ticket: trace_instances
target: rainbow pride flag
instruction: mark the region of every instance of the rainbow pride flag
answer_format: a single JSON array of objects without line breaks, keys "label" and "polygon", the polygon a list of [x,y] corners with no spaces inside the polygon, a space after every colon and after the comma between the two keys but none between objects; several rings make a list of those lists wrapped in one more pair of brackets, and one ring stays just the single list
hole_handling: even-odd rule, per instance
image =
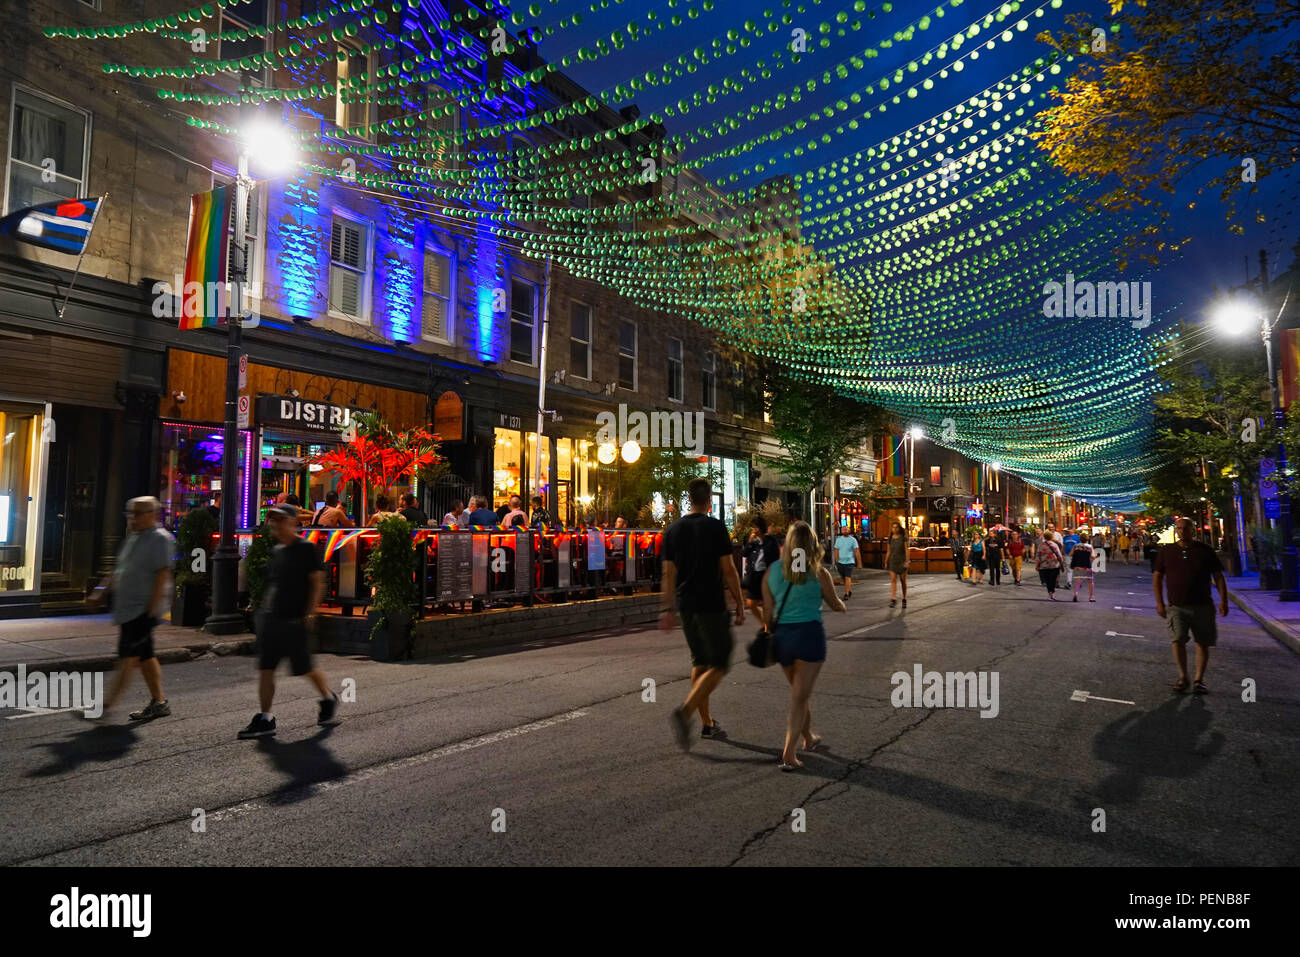
[{"label": "rainbow pride flag", "polygon": [[[184,290],[180,292],[183,304],[179,326],[182,330],[216,326],[224,321],[227,302],[226,284],[227,280],[226,240],[234,187],[218,186],[209,192],[192,195],[191,209],[184,270]],[[189,294],[197,288],[191,283],[197,283],[198,295]]]}]

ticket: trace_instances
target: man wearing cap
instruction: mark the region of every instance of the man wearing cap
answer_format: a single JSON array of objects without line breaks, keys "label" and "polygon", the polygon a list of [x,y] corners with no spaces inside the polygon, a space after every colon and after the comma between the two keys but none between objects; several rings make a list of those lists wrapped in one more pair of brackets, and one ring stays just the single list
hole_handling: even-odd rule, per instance
[{"label": "man wearing cap", "polygon": [[133,672],[139,668],[151,696],[150,701],[144,708],[128,714],[132,721],[145,721],[170,715],[171,709],[162,689],[162,672],[154,651],[153,629],[164,611],[172,580],[171,575],[176,545],[171,534],[158,523],[160,504],[156,498],[143,496],[129,500],[126,513],[128,534],[119,551],[113,571],[95,591],[88,602],[92,610],[100,610],[111,584],[113,621],[120,629],[118,650],[119,667],[103,704],[105,712],[114,705],[124,691]]},{"label": "man wearing cap", "polygon": [[339,696],[330,690],[324,673],[314,665],[308,647],[309,634],[314,627],[317,607],[325,588],[324,568],[314,545],[297,534],[298,508],[284,504],[270,509],[267,518],[269,530],[278,543],[274,548],[268,566],[268,590],[258,617],[259,692],[260,710],[238,737],[244,739],[272,736],[277,732],[275,718],[271,711],[275,688],[275,670],[281,660],[288,657],[293,675],[305,676],[320,693],[318,725],[336,724]]}]

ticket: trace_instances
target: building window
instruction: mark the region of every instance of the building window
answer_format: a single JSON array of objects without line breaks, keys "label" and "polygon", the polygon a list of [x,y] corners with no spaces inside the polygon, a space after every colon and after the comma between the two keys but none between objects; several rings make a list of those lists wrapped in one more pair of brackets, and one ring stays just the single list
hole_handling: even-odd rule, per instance
[{"label": "building window", "polygon": [[332,221],[329,306],[332,312],[351,319],[365,321],[365,309],[366,282],[368,270],[368,227],[336,216]]},{"label": "building window", "polygon": [[422,334],[424,339],[450,343],[452,336],[452,259],[449,254],[433,246],[425,249],[423,279]]},{"label": "building window", "polygon": [[669,337],[667,344],[667,373],[668,395],[670,400],[679,402],[683,401],[683,385],[684,381],[683,358],[683,344],[681,340]]},{"label": "building window", "polygon": [[[246,31],[270,26],[270,5],[267,0],[244,0],[244,2],[219,10],[218,33]],[[256,56],[266,53],[270,48],[271,33],[267,31],[263,36],[252,35],[237,39],[218,39],[217,59],[224,61]],[[258,66],[252,69],[239,71],[250,85],[261,87],[267,86],[266,66]]]},{"label": "building window", "polygon": [[716,406],[716,354],[712,352],[704,352],[701,362],[702,368],[702,400],[703,408],[707,410],[714,410]]},{"label": "building window", "polygon": [[[14,86],[12,105],[6,185],[6,212],[54,201],[85,196],[85,182],[90,133],[90,117],[88,113],[55,102]],[[46,182],[51,173],[54,179]]]},{"label": "building window", "polygon": [[429,133],[427,153],[432,157],[430,164],[434,169],[455,171],[463,168],[461,149],[461,108],[455,98],[447,91],[431,83],[425,90],[425,129]]},{"label": "building window", "polygon": [[930,469],[930,486],[942,486],[941,466],[932,466]]},{"label": "building window", "polygon": [[568,375],[583,379],[591,379],[591,307],[585,303],[571,302],[571,313],[570,353]]},{"label": "building window", "polygon": [[959,467],[954,467],[952,471],[952,487],[955,489],[961,489],[961,483],[960,479],[961,471]]},{"label": "building window", "polygon": [[510,318],[510,357],[512,361],[530,364],[535,364],[536,298],[536,288],[532,283],[512,278],[511,285]]},{"label": "building window", "polygon": [[[341,129],[353,131],[351,135],[368,140],[369,134],[365,128],[371,124],[371,105],[367,94],[362,91],[362,86],[368,82],[367,76],[370,71],[371,57],[361,52],[360,48],[347,44],[338,45],[335,103],[335,123]],[[349,88],[349,83],[354,80],[358,85],[355,90]]]},{"label": "building window", "polygon": [[78,0],[81,3],[96,10],[101,10],[101,0]]},{"label": "building window", "polygon": [[733,416],[737,418],[743,418],[745,414],[745,402],[744,365],[740,362],[736,362],[733,367],[732,386],[732,394]]},{"label": "building window", "polygon": [[618,387],[636,392],[637,384],[637,327],[633,321],[621,320],[619,327],[619,352]]}]

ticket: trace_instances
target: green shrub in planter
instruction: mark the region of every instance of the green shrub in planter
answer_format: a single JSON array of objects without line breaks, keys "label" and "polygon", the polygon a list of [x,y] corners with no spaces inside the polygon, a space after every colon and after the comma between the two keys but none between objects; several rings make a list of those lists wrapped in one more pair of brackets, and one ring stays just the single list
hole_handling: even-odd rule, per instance
[{"label": "green shrub in planter", "polygon": [[270,532],[268,525],[264,523],[259,528],[253,538],[244,560],[245,585],[249,594],[250,607],[255,610],[259,607],[267,586],[267,568],[272,551],[276,543]]},{"label": "green shrub in planter", "polygon": [[175,579],[178,587],[189,585],[209,585],[210,579],[208,571],[197,572],[193,568],[193,554],[196,549],[203,549],[205,556],[204,569],[208,568],[212,559],[213,537],[217,530],[217,523],[207,508],[196,508],[190,510],[185,516],[178,529],[177,538],[180,554],[177,564]]},{"label": "green shrub in planter", "polygon": [[376,589],[369,609],[377,614],[370,638],[391,621],[395,623],[405,623],[408,634],[414,627],[413,610],[419,597],[414,577],[417,566],[417,557],[412,537],[413,526],[398,514],[379,522],[379,540],[368,558],[365,570],[367,584]]}]

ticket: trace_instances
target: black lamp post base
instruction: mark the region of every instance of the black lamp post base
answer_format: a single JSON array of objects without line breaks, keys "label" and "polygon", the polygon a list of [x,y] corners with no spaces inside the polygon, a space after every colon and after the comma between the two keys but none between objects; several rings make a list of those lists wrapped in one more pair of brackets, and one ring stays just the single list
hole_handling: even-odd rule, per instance
[{"label": "black lamp post base", "polygon": [[235,613],[223,615],[212,615],[204,622],[203,629],[206,633],[216,635],[227,635],[243,633],[248,630],[246,620],[242,614]]}]

